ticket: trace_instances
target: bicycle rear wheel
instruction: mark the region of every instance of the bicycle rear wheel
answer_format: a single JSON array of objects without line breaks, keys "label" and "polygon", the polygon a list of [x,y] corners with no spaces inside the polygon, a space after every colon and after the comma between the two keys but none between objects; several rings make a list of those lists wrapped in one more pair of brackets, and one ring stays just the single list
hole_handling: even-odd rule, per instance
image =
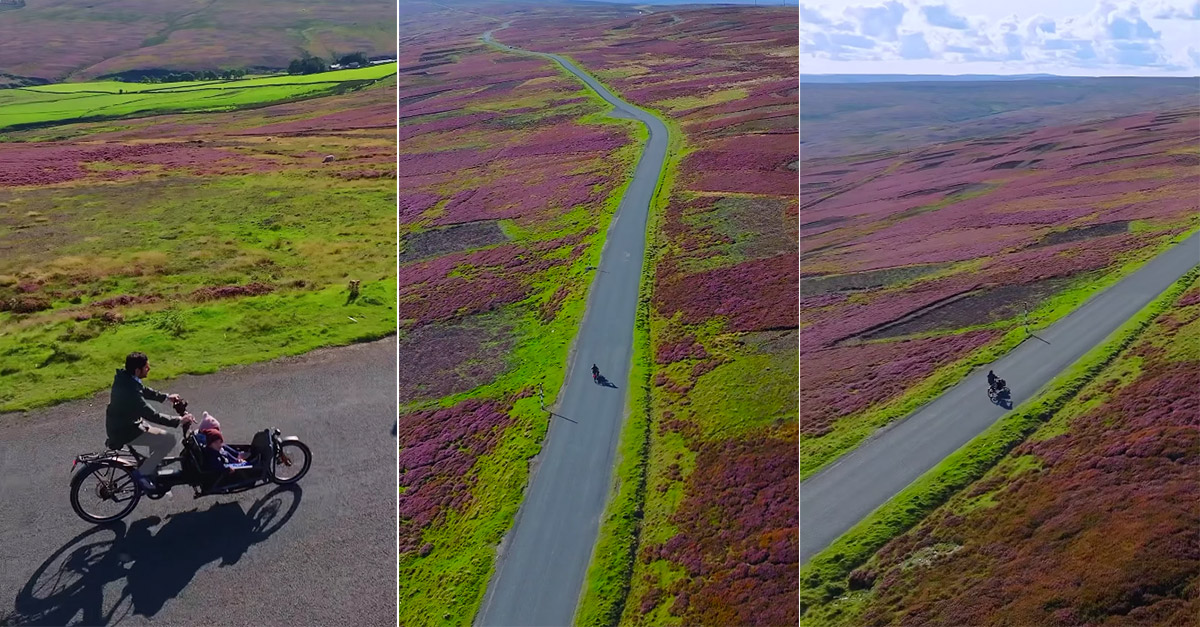
[{"label": "bicycle rear wheel", "polygon": [[89,523],[100,524],[114,522],[127,516],[136,506],[142,495],[141,488],[133,477],[132,469],[114,462],[100,462],[88,466],[76,475],[71,482],[70,500],[72,508],[78,516]]}]

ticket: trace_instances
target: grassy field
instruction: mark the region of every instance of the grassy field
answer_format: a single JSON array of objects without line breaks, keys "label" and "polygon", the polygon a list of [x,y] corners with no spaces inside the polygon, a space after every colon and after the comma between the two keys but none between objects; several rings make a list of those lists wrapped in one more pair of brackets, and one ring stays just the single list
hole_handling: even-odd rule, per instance
[{"label": "grassy field", "polygon": [[64,83],[34,87],[0,90],[0,130],[80,121],[187,112],[216,112],[338,93],[364,88],[396,74],[396,63],[389,63],[369,67],[298,76],[265,76],[225,81],[205,81],[163,84],[148,84],[107,81]]},{"label": "grassy field", "polygon": [[[348,94],[244,111],[62,125],[46,138],[44,129],[13,132],[3,151],[4,176],[0,180],[0,411],[27,409],[87,395],[106,386],[125,355],[133,349],[148,352],[156,363],[155,378],[199,372],[388,335],[395,331],[395,254],[394,129],[379,127],[380,112],[394,122],[394,88],[383,86]],[[356,298],[347,291],[350,279],[363,281]],[[319,129],[289,134],[288,124]],[[337,162],[322,164],[323,154],[336,154]],[[321,130],[333,118],[341,127]]]}]

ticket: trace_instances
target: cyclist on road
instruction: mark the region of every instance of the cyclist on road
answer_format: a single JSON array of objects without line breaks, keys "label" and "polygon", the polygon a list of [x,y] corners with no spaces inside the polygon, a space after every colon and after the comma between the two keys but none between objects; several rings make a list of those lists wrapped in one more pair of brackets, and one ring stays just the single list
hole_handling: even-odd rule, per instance
[{"label": "cyclist on road", "polygon": [[116,371],[110,394],[110,401],[106,408],[106,446],[110,449],[119,449],[127,445],[149,447],[149,454],[133,475],[144,490],[151,490],[155,488],[147,476],[153,473],[161,461],[170,454],[177,441],[176,436],[162,428],[151,426],[148,422],[169,427],[191,424],[195,419],[187,412],[180,419],[156,411],[149,405],[148,400],[162,402],[179,400],[179,395],[162,393],[144,385],[142,381],[148,374],[150,369],[147,356],[141,352],[133,352],[126,357],[125,368]]}]

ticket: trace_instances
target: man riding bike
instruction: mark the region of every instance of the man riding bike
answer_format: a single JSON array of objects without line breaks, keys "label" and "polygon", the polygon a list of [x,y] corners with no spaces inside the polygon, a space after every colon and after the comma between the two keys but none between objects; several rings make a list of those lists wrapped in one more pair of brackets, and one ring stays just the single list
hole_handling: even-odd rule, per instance
[{"label": "man riding bike", "polygon": [[189,412],[178,418],[156,412],[146,400],[161,402],[180,400],[178,395],[159,392],[144,385],[142,381],[148,374],[150,369],[147,356],[141,352],[133,352],[126,357],[125,368],[116,371],[106,412],[107,448],[119,449],[127,445],[149,447],[149,454],[133,475],[144,490],[153,490],[154,486],[147,476],[154,472],[160,462],[171,453],[177,441],[175,434],[151,425],[146,421],[169,427],[192,424],[194,419]]},{"label": "man riding bike", "polygon": [[594,380],[595,378],[596,380],[599,376],[599,370],[597,365],[593,364],[592,368],[591,368]]},{"label": "man riding bike", "polygon": [[997,385],[998,378],[990,369],[987,376],[989,387],[991,389],[996,389]]}]

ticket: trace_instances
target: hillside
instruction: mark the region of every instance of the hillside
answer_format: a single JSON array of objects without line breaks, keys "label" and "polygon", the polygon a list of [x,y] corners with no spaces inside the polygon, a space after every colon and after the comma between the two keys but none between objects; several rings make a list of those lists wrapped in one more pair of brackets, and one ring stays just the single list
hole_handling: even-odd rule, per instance
[{"label": "hillside", "polygon": [[34,0],[22,8],[0,12],[0,74],[53,80],[86,79],[134,69],[218,70],[224,68],[282,68],[304,51],[320,56],[361,51],[371,56],[395,53],[395,3],[388,0],[257,0],[248,3],[237,0]]},{"label": "hillside", "polygon": [[839,84],[816,82],[805,76],[801,86],[802,145],[806,159],[909,149],[934,143],[1028,131],[1043,126],[1051,126],[1195,105],[1198,86],[1195,78],[1042,78],[1027,80],[859,83]]}]

